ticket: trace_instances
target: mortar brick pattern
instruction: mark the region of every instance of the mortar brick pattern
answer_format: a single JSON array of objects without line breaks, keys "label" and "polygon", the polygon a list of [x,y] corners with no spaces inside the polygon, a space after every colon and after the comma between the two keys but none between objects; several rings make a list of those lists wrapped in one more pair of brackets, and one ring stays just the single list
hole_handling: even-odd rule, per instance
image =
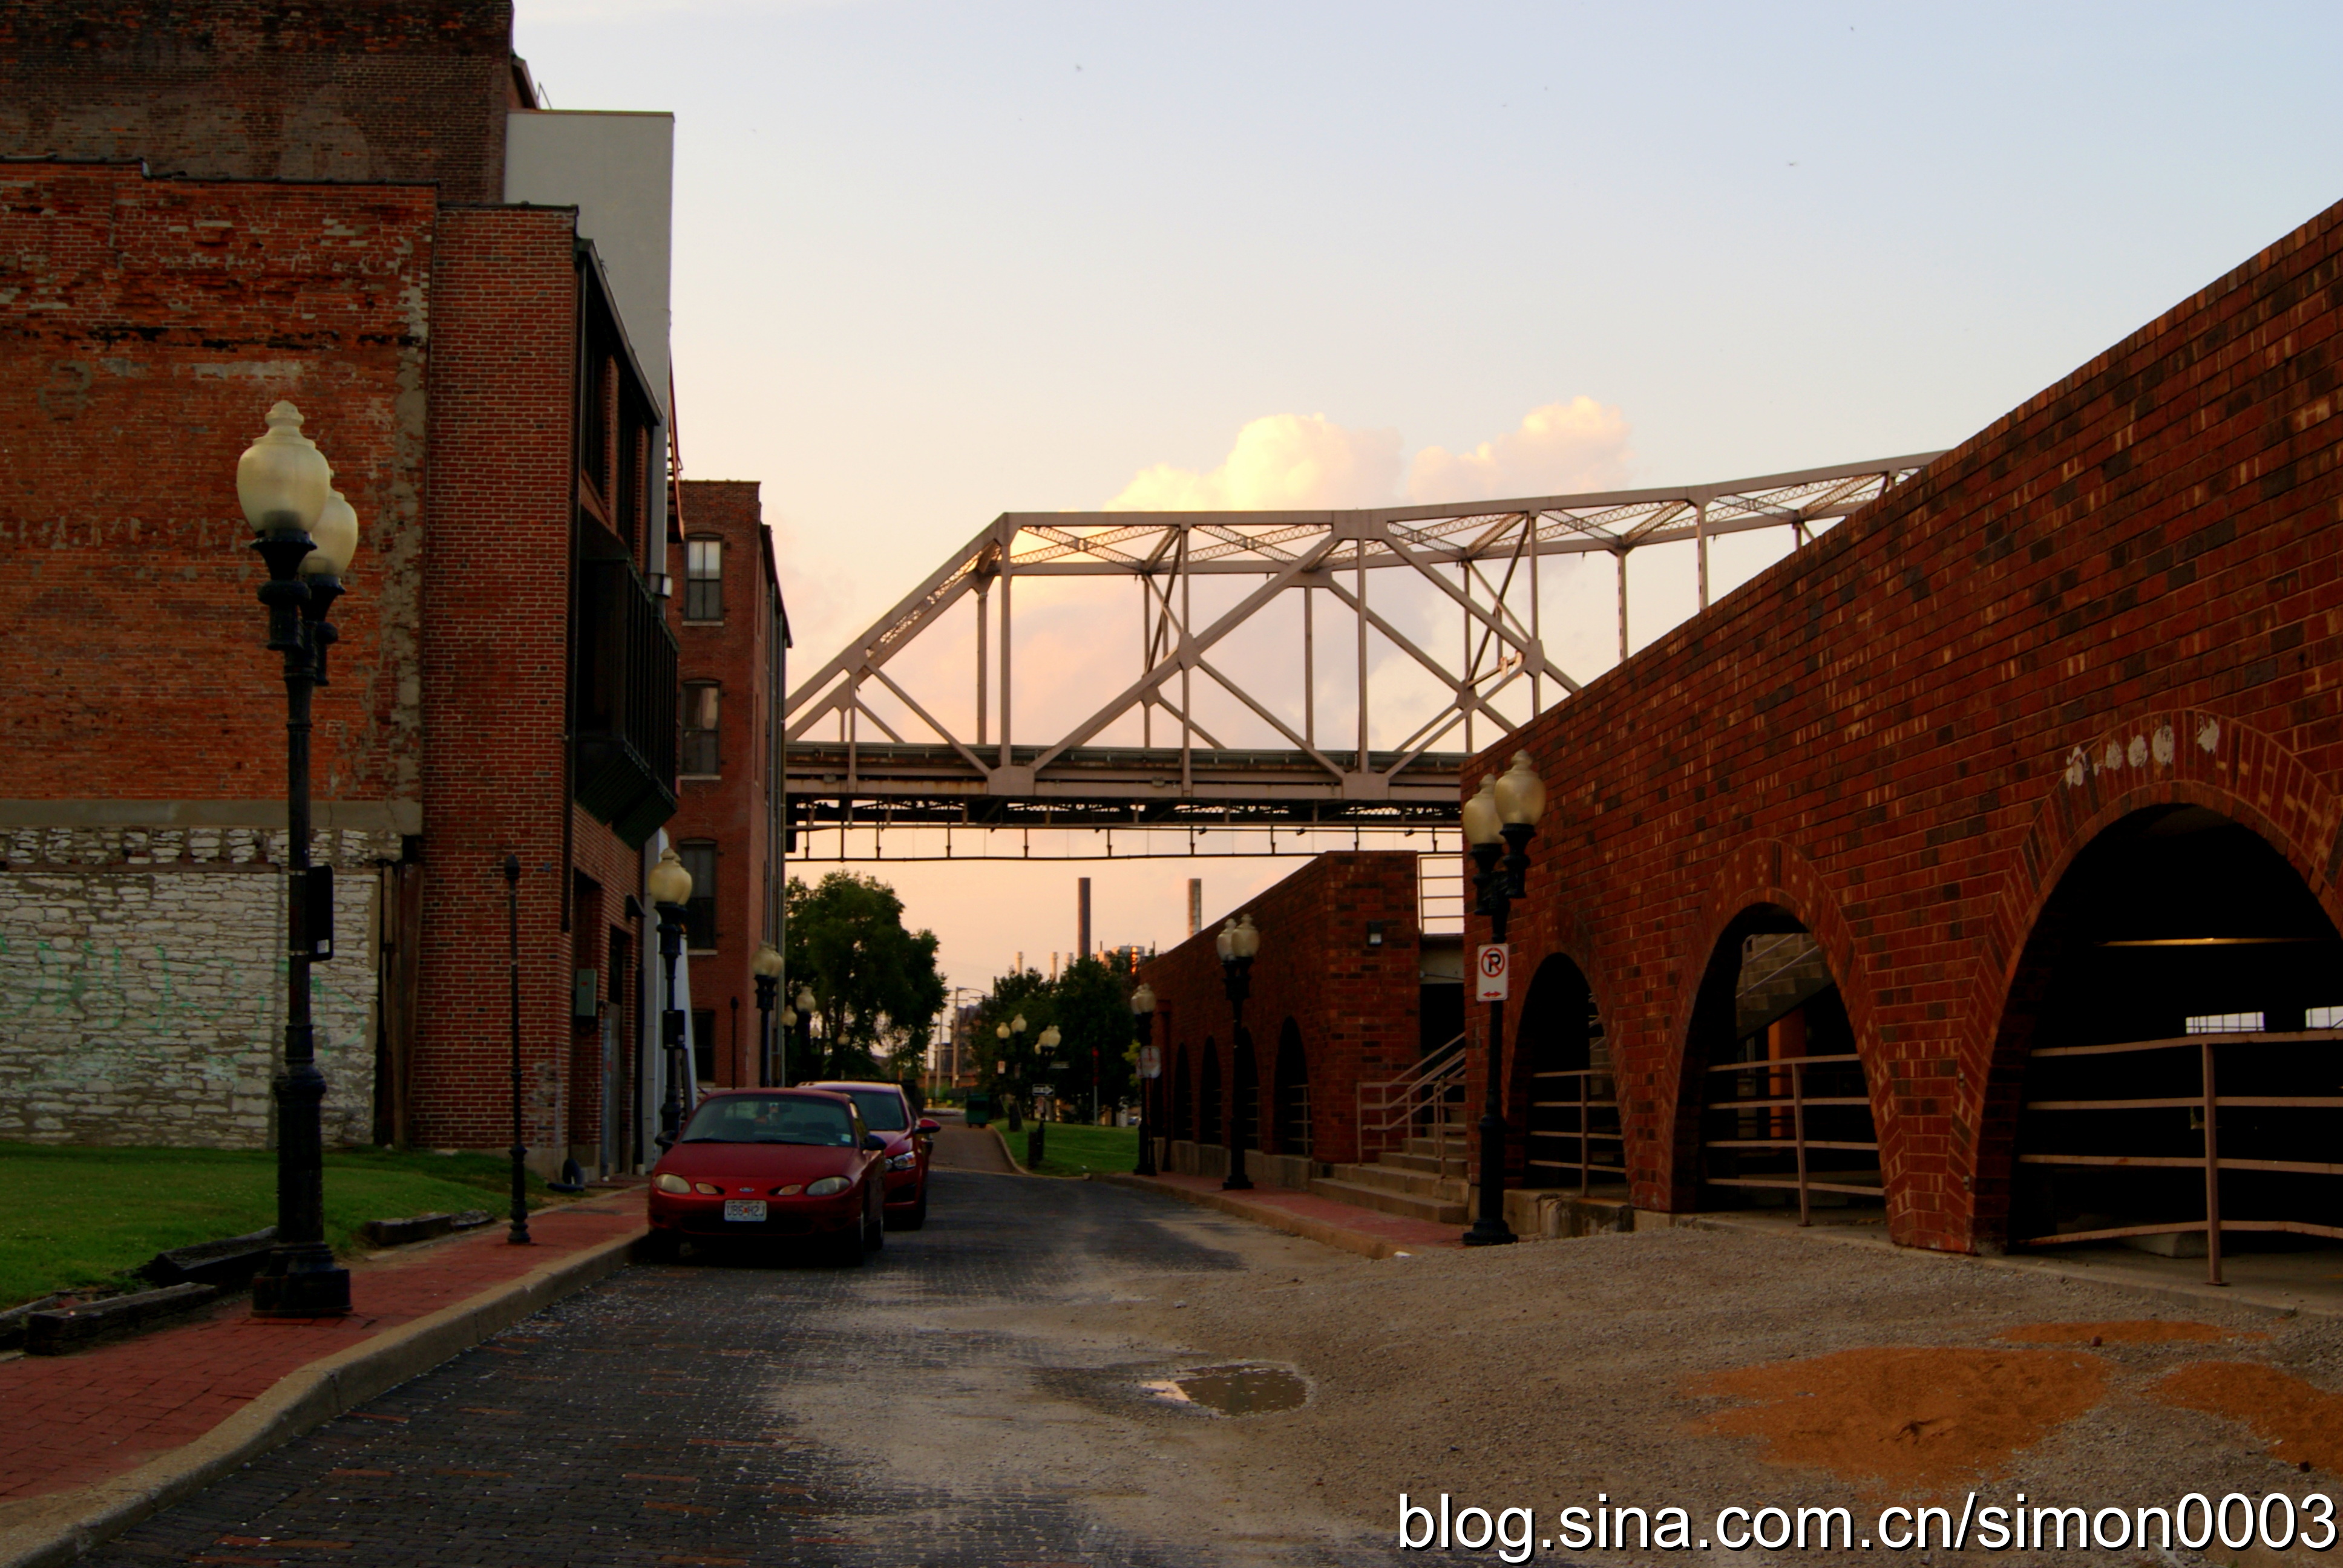
[{"label": "mortar brick pattern", "polygon": [[[1282,1154],[1272,1112],[1276,1056],[1284,1020],[1293,1020],[1302,1041],[1312,1101],[1312,1159],[1344,1162],[1357,1158],[1356,1092],[1359,1083],[1398,1077],[1419,1059],[1417,856],[1409,851],[1354,851],[1323,854],[1234,911],[1250,912],[1263,935],[1246,1006],[1247,1034],[1252,1041],[1264,1151]],[[1185,1064],[1189,1104],[1199,1103],[1208,1047],[1218,1059],[1224,1116],[1236,1102],[1233,1023],[1213,940],[1220,926],[1215,923],[1141,967],[1140,976],[1158,996],[1154,1039],[1164,1055],[1163,1114],[1170,1115],[1173,1064]],[[1366,925],[1384,921],[1384,946],[1368,948]],[[1193,1138],[1193,1127],[1166,1127],[1167,1137]]]},{"label": "mortar brick pattern", "polygon": [[2004,1234],[2017,1087],[2029,1041],[2006,1009],[2033,921],[2066,865],[2091,836],[2127,811],[2167,801],[2202,804],[2249,824],[2282,851],[2339,921],[2338,773],[2343,763],[2343,590],[2335,386],[2343,207],[2329,210],[2002,418],[1903,487],[1607,675],[1467,770],[1473,779],[1524,744],[1553,792],[1525,900],[1513,914],[1521,973],[1560,950],[1588,973],[1619,1065],[1634,1202],[1677,1211],[1693,1204],[1697,1067],[1684,1052],[1695,991],[1725,924],[1755,902],[1788,907],[1815,930],[1840,981],[1870,1082],[1896,1241],[1952,1251],[1996,1246]]}]

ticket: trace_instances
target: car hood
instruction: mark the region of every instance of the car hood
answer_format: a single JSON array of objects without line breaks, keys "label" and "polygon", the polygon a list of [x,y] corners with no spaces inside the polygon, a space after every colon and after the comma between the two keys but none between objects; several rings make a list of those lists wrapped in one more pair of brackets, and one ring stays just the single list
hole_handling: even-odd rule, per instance
[{"label": "car hood", "polygon": [[855,1176],[866,1157],[860,1151],[832,1146],[699,1142],[677,1144],[658,1162],[653,1174],[672,1173],[692,1181],[766,1184],[810,1181],[830,1175]]}]

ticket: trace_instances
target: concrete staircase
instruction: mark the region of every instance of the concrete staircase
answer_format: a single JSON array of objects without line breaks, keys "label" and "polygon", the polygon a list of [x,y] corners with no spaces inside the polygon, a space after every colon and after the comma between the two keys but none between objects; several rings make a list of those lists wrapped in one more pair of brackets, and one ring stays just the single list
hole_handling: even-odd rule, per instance
[{"label": "concrete staircase", "polygon": [[1393,1215],[1443,1224],[1463,1225],[1468,1220],[1464,1126],[1461,1107],[1442,1103],[1435,1111],[1445,1121],[1430,1131],[1445,1133],[1445,1139],[1434,1135],[1409,1136],[1403,1149],[1383,1152],[1372,1162],[1333,1165],[1331,1176],[1314,1179],[1308,1189],[1313,1195]]}]

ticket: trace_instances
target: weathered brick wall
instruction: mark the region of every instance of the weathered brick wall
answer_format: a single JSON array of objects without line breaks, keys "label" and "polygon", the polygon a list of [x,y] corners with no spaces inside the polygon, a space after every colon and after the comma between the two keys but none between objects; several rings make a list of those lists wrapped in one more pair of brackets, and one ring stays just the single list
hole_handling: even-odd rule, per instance
[{"label": "weathered brick wall", "polygon": [[2343,768],[2343,575],[2338,572],[2335,361],[2343,209],[2331,209],[1935,462],[1926,473],[1664,638],[1532,727],[1525,740],[1553,795],[1513,932],[1523,974],[1559,950],[1586,970],[1619,1061],[1636,1204],[1678,1210],[1693,1203],[1696,1081],[1684,1051],[1695,991],[1726,923],[1755,903],[1784,907],[1816,931],[1840,983],[1865,1064],[1897,1241],[1955,1250],[1996,1244],[2005,1231],[2023,1034],[2005,1028],[2005,1003],[2036,916],[2081,845],[2125,813],[2160,802],[2193,801],[2247,823],[2281,850],[2339,921],[2338,770]]},{"label": "weathered brick wall", "polygon": [[213,178],[437,183],[450,202],[493,202],[501,198],[505,116],[509,95],[511,5],[502,0],[399,0],[395,4],[297,5],[277,0],[127,0],[101,7],[35,0],[0,2],[0,155],[146,161],[156,174]]},{"label": "weathered brick wall", "polygon": [[524,1128],[531,1150],[558,1164],[568,1140],[562,1091],[571,1062],[572,933],[562,930],[571,896],[565,766],[574,369],[578,307],[574,213],[564,210],[442,207],[432,282],[434,339],[427,426],[430,458],[421,688],[428,747],[424,775],[427,842],[420,1016],[414,1063],[417,1141],[440,1146],[498,1148],[509,1138],[509,1033],[505,854],[518,855],[524,1077],[538,1089]]},{"label": "weathered brick wall", "polygon": [[[1276,1054],[1285,1020],[1296,1023],[1308,1065],[1314,1160],[1340,1162],[1356,1158],[1355,1093],[1360,1081],[1395,1078],[1418,1060],[1419,947],[1415,854],[1401,850],[1323,854],[1229,915],[1251,912],[1263,935],[1245,1010],[1246,1032],[1253,1043],[1261,1126],[1267,1152],[1279,1153],[1272,1112]],[[1154,1039],[1165,1056],[1164,1107],[1169,1113],[1172,1063],[1185,1058],[1191,1104],[1199,1103],[1208,1040],[1219,1060],[1224,1116],[1234,1102],[1235,1065],[1231,1010],[1213,940],[1221,921],[1215,918],[1202,931],[1141,967],[1141,976],[1159,996]],[[1382,948],[1366,945],[1368,921],[1384,922]]]},{"label": "weathered brick wall", "polygon": [[234,492],[236,462],[277,397],[296,401],[360,518],[364,542],[334,618],[341,631],[330,686],[316,695],[315,789],[321,800],[417,801],[421,716],[414,625],[419,588],[424,377],[434,204],[429,190],[404,187],[247,186],[146,179],[136,168],[0,165],[0,438],[7,477],[0,498],[0,731],[11,751],[5,799],[281,800],[283,795],[281,661],[261,649],[260,568]]},{"label": "weathered brick wall", "polygon": [[[719,622],[685,620],[685,550],[676,543],[669,568],[679,587],[668,608],[680,646],[679,676],[684,682],[712,680],[720,683],[720,776],[686,779],[679,786],[679,811],[666,827],[670,841],[712,839],[718,846],[717,948],[713,952],[695,951],[690,960],[694,1004],[717,1012],[716,1081],[728,1087],[758,1082],[756,990],[749,963],[759,942],[779,936],[765,928],[768,893],[770,590],[763,565],[759,486],[745,481],[687,481],[682,484],[682,520],[691,538],[715,537],[724,545],[724,616]],[[739,1023],[737,1050],[733,1024],[736,1000]]]},{"label": "weathered brick wall", "polygon": [[[272,1131],[271,1077],[281,1052],[285,1010],[284,836],[243,829],[19,830],[0,836],[7,861],[0,872],[0,1139],[57,1142],[259,1148]],[[328,1147],[370,1141],[375,1078],[375,861],[397,854],[397,835],[320,832],[312,838],[315,859],[338,867],[335,960],[313,966],[313,1010],[318,1061],[329,1086],[323,1123]]]}]

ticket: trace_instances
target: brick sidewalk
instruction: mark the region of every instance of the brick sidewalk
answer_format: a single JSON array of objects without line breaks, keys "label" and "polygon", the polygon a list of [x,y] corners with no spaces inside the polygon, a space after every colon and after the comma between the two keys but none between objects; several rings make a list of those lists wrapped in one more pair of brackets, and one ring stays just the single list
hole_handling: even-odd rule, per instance
[{"label": "brick sidewalk", "polygon": [[1462,1228],[1382,1213],[1291,1189],[1262,1184],[1244,1192],[1223,1191],[1218,1179],[1167,1173],[1147,1178],[1117,1176],[1120,1184],[1161,1190],[1252,1220],[1371,1256],[1461,1245]]},{"label": "brick sidewalk", "polygon": [[353,1312],[344,1319],[264,1322],[250,1316],[248,1297],[230,1297],[200,1320],[58,1358],[25,1356],[0,1366],[0,1505],[106,1481],[202,1436],[289,1372],[641,1225],[643,1196],[639,1189],[531,1215],[532,1247],[510,1247],[502,1221],[472,1235],[360,1261],[352,1266]]}]

